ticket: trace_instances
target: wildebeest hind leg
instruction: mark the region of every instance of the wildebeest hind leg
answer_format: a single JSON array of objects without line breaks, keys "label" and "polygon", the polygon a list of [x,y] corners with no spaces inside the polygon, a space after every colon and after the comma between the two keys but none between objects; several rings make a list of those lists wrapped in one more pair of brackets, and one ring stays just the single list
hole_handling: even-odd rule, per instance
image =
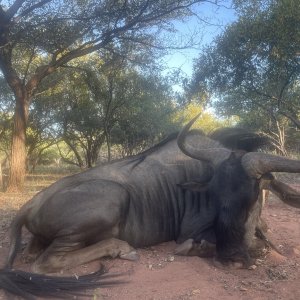
[{"label": "wildebeest hind leg", "polygon": [[47,245],[44,244],[46,243],[42,243],[42,241],[35,236],[33,236],[27,245],[24,251],[24,255],[26,258],[26,259],[28,262],[33,261],[46,249]]},{"label": "wildebeest hind leg", "polygon": [[36,261],[33,266],[33,271],[41,273],[50,273],[59,271],[63,269],[67,269],[99,259],[99,258],[108,256],[113,258],[118,257],[125,259],[134,260],[138,259],[138,256],[135,250],[127,242],[114,238],[104,240],[83,248],[79,248],[81,244],[75,243],[71,244],[63,243],[59,240],[55,240]]}]

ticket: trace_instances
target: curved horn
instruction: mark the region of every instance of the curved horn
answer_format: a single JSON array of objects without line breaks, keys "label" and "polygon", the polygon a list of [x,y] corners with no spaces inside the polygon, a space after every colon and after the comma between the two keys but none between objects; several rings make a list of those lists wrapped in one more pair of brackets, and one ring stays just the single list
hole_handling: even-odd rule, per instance
[{"label": "curved horn", "polygon": [[264,153],[254,152],[246,153],[242,158],[242,164],[245,170],[250,177],[260,178],[264,174],[271,172],[281,172],[296,173],[300,173],[300,160],[295,160],[279,156]]},{"label": "curved horn", "polygon": [[200,115],[200,113],[195,117],[186,125],[184,127],[179,134],[177,138],[177,142],[178,146],[183,153],[192,158],[199,160],[210,162],[216,165],[229,157],[232,152],[228,149],[224,148],[220,143],[209,138],[203,135],[191,136],[188,139],[188,134],[189,130],[193,124]]}]

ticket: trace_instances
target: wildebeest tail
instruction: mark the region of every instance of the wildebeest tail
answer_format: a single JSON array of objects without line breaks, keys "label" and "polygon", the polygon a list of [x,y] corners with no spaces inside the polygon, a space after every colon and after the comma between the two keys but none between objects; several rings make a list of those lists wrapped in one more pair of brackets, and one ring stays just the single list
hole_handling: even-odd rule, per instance
[{"label": "wildebeest tail", "polygon": [[5,268],[10,269],[11,269],[18,250],[19,250],[21,241],[22,228],[24,224],[26,216],[26,212],[25,214],[24,211],[20,211],[16,217],[14,219],[11,225],[10,232],[10,247],[8,256]]},{"label": "wildebeest tail", "polygon": [[123,274],[107,274],[103,266],[98,271],[87,275],[79,276],[60,277],[38,274],[16,270],[10,270],[6,269],[0,270],[0,288],[10,293],[28,300],[33,300],[37,297],[61,299],[74,299],[74,296],[81,296],[85,295],[79,291],[102,287],[109,287],[116,284],[124,283],[125,282],[114,278]]}]

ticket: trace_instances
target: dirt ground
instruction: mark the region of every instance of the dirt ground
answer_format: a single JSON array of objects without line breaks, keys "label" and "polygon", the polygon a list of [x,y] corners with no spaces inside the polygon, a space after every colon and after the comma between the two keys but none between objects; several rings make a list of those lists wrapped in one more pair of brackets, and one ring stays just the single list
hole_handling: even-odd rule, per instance
[{"label": "dirt ground", "polygon": [[[230,270],[220,269],[215,267],[212,260],[196,257],[184,257],[172,255],[176,245],[174,241],[158,245],[145,249],[137,249],[140,256],[139,261],[133,262],[116,259],[104,259],[100,261],[108,268],[110,273],[124,272],[123,278],[127,283],[108,288],[97,289],[89,292],[90,296],[86,299],[132,300],[137,299],[157,300],[168,299],[180,300],[197,299],[224,299],[238,300],[273,299],[296,300],[300,299],[300,209],[291,208],[282,203],[278,199],[271,195],[264,209],[263,215],[269,226],[268,236],[284,256],[280,256],[275,252],[268,253],[259,263],[255,270]],[[0,193],[0,264],[2,265],[7,254],[9,242],[8,237],[9,225],[18,208],[33,195],[33,193],[19,194],[8,194]],[[64,274],[86,274],[99,268],[100,262],[98,261],[68,271]],[[19,254],[14,266],[17,269],[30,270],[30,266]],[[291,179],[287,178],[287,182],[291,184],[300,191],[300,176]],[[0,299],[15,299],[11,296],[7,296],[1,290]],[[28,234],[24,234],[23,245],[28,241]]]}]

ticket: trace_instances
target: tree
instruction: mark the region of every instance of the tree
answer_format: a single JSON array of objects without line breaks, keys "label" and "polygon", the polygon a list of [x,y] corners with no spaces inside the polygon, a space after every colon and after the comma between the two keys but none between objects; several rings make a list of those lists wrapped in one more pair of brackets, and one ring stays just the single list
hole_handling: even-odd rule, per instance
[{"label": "tree", "polygon": [[279,115],[275,120],[268,114],[262,109],[258,108],[254,111],[250,113],[246,113],[240,112],[239,114],[240,118],[237,123],[239,127],[246,128],[259,132],[266,137],[272,147],[278,154],[286,156],[288,155],[288,149],[287,149],[290,139],[288,138],[294,130],[291,130],[290,123],[288,119],[284,117]]},{"label": "tree", "polygon": [[12,115],[4,109],[2,107],[0,110],[0,191],[4,190],[5,188],[4,171],[4,166],[8,164],[7,163],[9,160],[9,151],[10,143],[9,143],[11,135],[12,121]]},{"label": "tree", "polygon": [[26,148],[27,166],[27,170],[34,171],[36,166],[44,153],[49,148],[58,142],[59,137],[57,131],[57,125],[55,119],[55,115],[56,111],[60,109],[63,103],[59,103],[59,99],[55,99],[48,97],[44,94],[36,97],[36,101],[30,106],[30,111],[26,133]]},{"label": "tree", "polygon": [[116,112],[116,123],[111,133],[111,139],[113,143],[121,145],[122,149],[122,155],[125,156],[131,155],[141,151],[151,146],[172,132],[176,131],[180,125],[172,117],[176,108],[174,101],[174,95],[170,84],[167,79],[154,73],[146,74],[141,74],[132,72],[125,77],[130,80],[124,85],[129,88],[126,94],[126,102]]},{"label": "tree", "polygon": [[147,72],[127,61],[118,55],[107,54],[104,60],[91,56],[79,65],[73,67],[77,70],[70,73],[68,68],[65,72],[65,78],[54,88],[52,97],[65,100],[59,102],[64,103],[56,113],[57,128],[60,128],[61,139],[66,143],[73,153],[74,160],[64,155],[64,159],[81,167],[92,167],[97,160],[100,149],[106,142],[109,161],[111,157],[111,146],[117,143],[122,145],[122,151],[124,155],[131,154],[135,151],[140,151],[154,142],[160,134],[163,135],[169,132],[168,123],[174,107],[171,89],[171,85],[149,68]]},{"label": "tree", "polygon": [[[67,156],[63,156],[64,161],[75,164],[81,168],[91,167],[95,164],[101,145],[105,142],[104,127],[104,121],[105,115],[103,109],[103,103],[107,100],[103,98],[103,93],[95,95],[89,88],[87,81],[95,80],[95,76],[92,70],[85,69],[74,72],[68,72],[60,86],[61,93],[54,96],[59,98],[64,105],[56,112],[55,119],[57,123],[61,140],[65,142],[75,157],[75,160],[70,160]],[[98,81],[102,87],[104,83],[104,81]]]},{"label": "tree", "polygon": [[225,120],[218,119],[211,113],[204,109],[202,104],[199,104],[197,100],[193,100],[182,107],[175,113],[174,119],[181,124],[187,123],[189,121],[194,117],[200,113],[200,117],[196,121],[193,126],[194,128],[198,128],[202,130],[206,134],[210,133],[216,129],[221,127],[228,126],[232,125],[233,120],[229,119],[223,119]]},{"label": "tree", "polygon": [[9,152],[11,139],[12,130],[13,114],[13,108],[11,103],[12,101],[12,94],[7,84],[4,79],[0,77],[0,91],[1,89],[0,98],[0,163],[3,159],[8,160],[11,158]]},{"label": "tree", "polygon": [[[53,118],[53,112],[57,106],[55,108],[55,103],[54,98],[47,102],[47,98],[39,96],[31,106],[26,135],[27,135],[26,144],[27,170],[29,170],[30,163],[33,169],[41,156],[46,149],[55,143],[55,130],[53,130],[54,121]],[[6,82],[2,82],[3,84],[0,83],[1,89],[3,92],[1,96],[0,103],[0,161],[4,158],[5,163],[10,161],[10,153],[13,122],[13,110],[11,98],[13,98],[12,92],[8,89],[5,89]]]},{"label": "tree", "polygon": [[[172,20],[186,17],[192,13],[191,8],[193,4],[205,2],[207,0],[186,0],[176,1],[166,0],[162,1],[150,0],[114,1],[115,0],[98,1],[94,0],[84,1],[26,0],[16,0],[14,1],[7,1],[0,5],[0,68],[15,97],[14,127],[13,131],[11,165],[9,185],[10,190],[19,188],[23,185],[26,156],[25,152],[26,130],[29,113],[29,107],[42,80],[74,59],[96,51],[110,48],[112,44],[120,46],[124,43],[134,45],[142,50],[150,47],[163,48],[167,45],[162,41],[158,39],[162,32],[174,30]],[[18,51],[23,53],[22,57],[17,56]],[[23,68],[19,66],[21,60]]]},{"label": "tree", "polygon": [[278,0],[274,1],[260,0],[244,1],[236,0],[239,16],[238,21],[228,26],[224,33],[217,37],[213,45],[205,49],[195,65],[195,71],[192,86],[193,90],[206,89],[213,96],[218,99],[215,104],[222,113],[229,115],[236,114],[242,118],[249,114],[254,115],[263,112],[265,123],[264,128],[268,128],[267,124],[271,124],[273,139],[276,135],[278,147],[284,152],[284,138],[282,138],[288,119],[292,125],[300,128],[299,114],[300,108],[300,92],[299,88],[300,70],[300,2],[292,0]]}]

